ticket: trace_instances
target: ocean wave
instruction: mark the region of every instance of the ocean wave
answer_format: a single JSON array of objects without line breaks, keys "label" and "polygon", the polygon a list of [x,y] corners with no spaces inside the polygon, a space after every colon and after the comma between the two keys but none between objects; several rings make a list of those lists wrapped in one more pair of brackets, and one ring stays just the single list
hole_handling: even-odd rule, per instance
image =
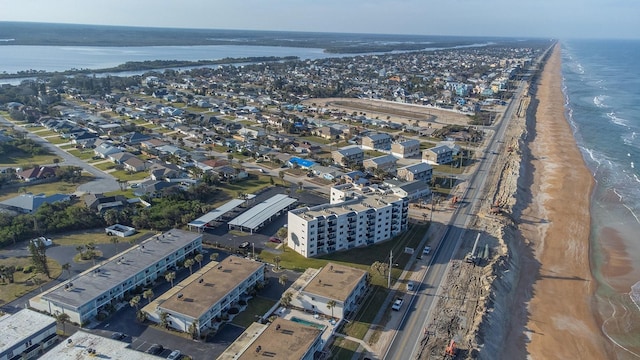
[{"label": "ocean wave", "polygon": [[597,107],[601,108],[605,108],[609,107],[603,102],[609,97],[606,95],[598,95],[593,98],[593,102]]},{"label": "ocean wave", "polygon": [[607,116],[611,121],[613,123],[620,126],[629,127],[629,123],[628,120],[617,117],[615,112],[610,112],[606,114]]},{"label": "ocean wave", "polygon": [[7,39],[0,39],[0,42],[11,42],[16,40],[12,38],[11,38]]}]

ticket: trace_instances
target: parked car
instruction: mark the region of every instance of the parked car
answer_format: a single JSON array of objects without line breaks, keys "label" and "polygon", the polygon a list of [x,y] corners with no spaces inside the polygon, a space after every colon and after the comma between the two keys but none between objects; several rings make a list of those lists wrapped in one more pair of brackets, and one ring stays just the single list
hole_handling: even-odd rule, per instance
[{"label": "parked car", "polygon": [[414,283],[411,281],[410,280],[407,284],[407,290],[409,291],[413,291],[414,289]]},{"label": "parked car", "polygon": [[399,311],[403,303],[403,299],[401,298],[397,298],[392,306],[392,310]]},{"label": "parked car", "polygon": [[426,255],[428,255],[430,253],[431,249],[431,247],[430,246],[426,246],[423,250],[423,254]]},{"label": "parked car", "polygon": [[178,350],[175,350],[171,352],[167,358],[169,360],[176,360],[180,358],[181,354],[182,353]]},{"label": "parked car", "polygon": [[125,339],[127,335],[123,333],[117,332],[116,332],[111,335],[111,338],[117,340],[121,340]]},{"label": "parked car", "polygon": [[282,243],[282,240],[276,237],[270,237],[269,240],[270,242],[277,243]]},{"label": "parked car", "polygon": [[164,348],[162,345],[156,344],[152,344],[146,351],[146,353],[156,355],[160,354],[163,350],[164,352]]},{"label": "parked car", "polygon": [[250,245],[250,243],[248,242],[244,242],[239,245],[240,250],[241,249],[248,249]]}]

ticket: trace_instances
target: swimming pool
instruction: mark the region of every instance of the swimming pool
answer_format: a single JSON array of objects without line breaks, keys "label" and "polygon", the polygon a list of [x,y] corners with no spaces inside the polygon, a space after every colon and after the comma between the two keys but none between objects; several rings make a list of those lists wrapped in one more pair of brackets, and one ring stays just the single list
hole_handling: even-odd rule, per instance
[{"label": "swimming pool", "polygon": [[324,325],[320,324],[295,317],[293,317],[292,316],[291,321],[299,323],[304,325],[309,326],[322,330],[323,330],[327,327]]}]

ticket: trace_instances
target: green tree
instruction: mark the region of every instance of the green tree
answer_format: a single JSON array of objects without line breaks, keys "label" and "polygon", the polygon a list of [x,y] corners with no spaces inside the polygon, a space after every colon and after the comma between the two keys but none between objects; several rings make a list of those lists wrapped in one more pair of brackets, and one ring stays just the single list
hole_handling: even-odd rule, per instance
[{"label": "green tree", "polygon": [[148,303],[149,305],[154,295],[152,289],[148,289],[144,291],[143,294],[144,299],[148,300]]},{"label": "green tree", "polygon": [[66,332],[65,326],[68,321],[70,320],[70,316],[68,314],[64,313],[58,313],[55,317],[58,323],[62,325],[63,334],[62,335],[64,336]]},{"label": "green tree", "polygon": [[284,182],[285,176],[285,172],[283,171],[279,171],[279,176],[282,181],[282,184],[285,185],[285,180]]},{"label": "green tree", "polygon": [[169,314],[166,312],[162,311],[159,316],[161,325],[165,328],[168,328],[168,322]]},{"label": "green tree", "polygon": [[280,303],[285,307],[289,307],[291,303],[293,295],[290,291],[286,291],[282,296],[280,300]]},{"label": "green tree", "polygon": [[138,310],[136,313],[136,318],[139,322],[143,323],[144,322],[148,319],[148,315],[145,311],[141,310]]},{"label": "green tree", "polygon": [[171,283],[171,287],[173,287],[173,281],[174,281],[176,277],[176,273],[172,271],[166,273],[165,276],[166,281],[170,282]]},{"label": "green tree", "polygon": [[194,259],[198,262],[200,270],[201,268],[201,264],[204,258],[202,254],[199,253],[195,255]]},{"label": "green tree", "polygon": [[280,265],[279,265],[281,261],[281,260],[280,256],[276,256],[275,255],[274,260],[276,266],[276,270],[279,270],[280,269]]},{"label": "green tree", "polygon": [[186,259],[184,263],[184,267],[189,268],[190,272],[191,275],[192,273],[192,266],[194,265],[195,261],[192,259]]},{"label": "green tree", "polygon": [[219,257],[219,253],[215,253],[215,252],[210,255],[210,261],[217,261],[218,257]]},{"label": "green tree", "polygon": [[279,276],[279,281],[280,285],[285,286],[288,280],[288,276],[285,274],[283,274]]},{"label": "green tree", "polygon": [[194,320],[190,325],[188,329],[189,334],[191,335],[193,339],[196,339],[199,335],[199,331],[198,320]]},{"label": "green tree", "polygon": [[335,300],[329,300],[326,305],[331,311],[331,316],[333,320],[334,317],[334,313],[333,311],[335,307],[337,304]]},{"label": "green tree", "polygon": [[137,311],[139,307],[139,305],[141,298],[139,295],[135,295],[129,302],[130,306],[136,308]]},{"label": "green tree", "polygon": [[62,265],[61,268],[64,272],[65,270],[70,278],[71,275],[70,270],[71,269],[71,265],[70,263],[66,263]]},{"label": "green tree", "polygon": [[36,269],[36,271],[45,274],[50,279],[50,272],[48,266],[46,252],[47,249],[45,244],[39,239],[36,241],[29,241],[28,249],[31,255],[32,262]]}]

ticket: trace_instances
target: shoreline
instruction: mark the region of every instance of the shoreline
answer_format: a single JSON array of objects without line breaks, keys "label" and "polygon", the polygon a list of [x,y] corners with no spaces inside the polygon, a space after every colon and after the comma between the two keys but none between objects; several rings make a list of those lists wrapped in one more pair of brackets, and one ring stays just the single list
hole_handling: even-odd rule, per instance
[{"label": "shoreline", "polygon": [[556,44],[535,86],[533,115],[526,122],[532,136],[526,140],[525,153],[522,160],[523,176],[531,183],[529,195],[526,189],[520,188],[515,196],[523,200],[517,231],[527,251],[520,255],[520,273],[516,285],[516,304],[524,304],[526,309],[518,309],[516,317],[510,324],[503,355],[518,355],[512,357],[537,359],[560,358],[572,358],[579,354],[586,359],[600,359],[611,358],[612,350],[602,333],[595,306],[594,298],[597,285],[592,273],[590,260],[591,198],[595,183],[574,138],[572,129],[565,115],[565,97],[562,91],[561,56],[560,44]]}]

